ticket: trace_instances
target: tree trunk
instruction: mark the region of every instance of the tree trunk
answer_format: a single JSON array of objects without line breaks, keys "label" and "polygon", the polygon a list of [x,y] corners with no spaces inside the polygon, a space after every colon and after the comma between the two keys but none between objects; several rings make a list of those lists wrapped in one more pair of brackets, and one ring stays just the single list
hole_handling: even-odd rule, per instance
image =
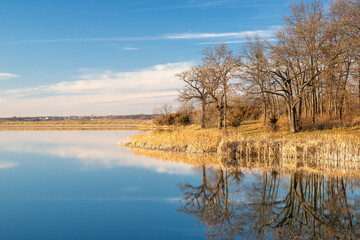
[{"label": "tree trunk", "polygon": [[205,117],[206,111],[205,113],[206,107],[206,105],[204,101],[202,103],[202,109],[201,124],[201,128],[205,128]]},{"label": "tree trunk", "polygon": [[225,85],[224,87],[224,102],[223,117],[223,123],[225,130],[227,127],[227,93]]},{"label": "tree trunk", "polygon": [[313,86],[312,99],[313,97],[312,105],[313,103],[312,110],[312,123],[315,124],[315,119],[317,111],[317,101],[316,90],[315,86]]},{"label": "tree trunk", "polygon": [[273,96],[268,96],[269,98],[270,104],[269,108],[270,106],[270,110],[273,115],[276,115],[276,106],[275,97]]},{"label": "tree trunk", "polygon": [[360,65],[359,67],[360,61],[358,64],[358,92],[359,96],[358,94],[359,100],[359,107],[360,105]]},{"label": "tree trunk", "polygon": [[222,129],[223,127],[224,116],[223,113],[223,107],[221,106],[222,107],[218,107],[219,120],[218,125],[218,129]]},{"label": "tree trunk", "polygon": [[323,108],[322,95],[319,87],[318,94],[318,103],[319,101],[318,105],[319,109],[319,113],[322,118],[323,114]]},{"label": "tree trunk", "polygon": [[360,106],[360,71],[359,69],[359,74],[358,87],[358,92],[359,104],[359,108]]},{"label": "tree trunk", "polygon": [[294,132],[293,133],[297,132],[296,123],[296,106],[291,106],[291,104],[288,104],[289,118],[289,120],[290,132]]},{"label": "tree trunk", "polygon": [[328,115],[331,116],[332,116],[332,91],[330,88],[329,92],[328,103]]},{"label": "tree trunk", "polygon": [[309,104],[308,101],[309,103],[308,98],[306,95],[304,98],[305,115],[305,117],[308,118],[309,112]]},{"label": "tree trunk", "polygon": [[297,119],[296,123],[299,129],[301,130],[302,126],[301,120],[302,114],[302,108],[303,102],[303,98],[300,98],[299,103],[297,107]]},{"label": "tree trunk", "polygon": [[343,94],[341,98],[339,110],[339,119],[342,119],[343,115],[343,110],[345,99],[345,94]]},{"label": "tree trunk", "polygon": [[267,116],[267,109],[266,100],[264,94],[265,93],[262,93],[263,109],[263,126],[267,125],[266,124]]},{"label": "tree trunk", "polygon": [[350,60],[347,64],[347,68],[346,73],[344,77],[343,85],[340,103],[339,116],[341,120],[343,116],[344,107],[345,109],[346,92],[346,88],[350,72],[350,67],[351,63]]}]

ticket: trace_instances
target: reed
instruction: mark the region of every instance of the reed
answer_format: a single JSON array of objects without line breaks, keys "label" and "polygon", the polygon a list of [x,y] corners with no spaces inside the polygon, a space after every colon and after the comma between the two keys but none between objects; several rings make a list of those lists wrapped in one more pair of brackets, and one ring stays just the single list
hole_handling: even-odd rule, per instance
[{"label": "reed", "polygon": [[[287,169],[314,169],[324,171],[335,170],[339,171],[360,172],[360,137],[356,134],[349,134],[349,129],[336,131],[326,131],[306,132],[294,134],[282,133],[270,133],[242,134],[237,131],[232,130],[225,132],[214,129],[208,129],[180,128],[169,131],[157,131],[149,133],[135,135],[127,142],[123,145],[134,148],[150,150],[161,150],[164,152],[180,152],[191,154],[211,153],[217,155],[217,161],[219,165],[224,166],[266,167],[275,168],[281,168],[286,166]],[[186,160],[190,165],[192,160]]]},{"label": "reed", "polygon": [[144,149],[158,150],[178,152],[195,153],[216,153],[219,144],[224,134],[219,130],[207,130],[188,128],[177,128],[177,129],[166,131],[156,131],[149,133],[138,134],[134,136],[127,142],[123,144],[125,146]]},{"label": "reed", "polygon": [[296,168],[300,167],[322,169],[334,169],[348,171],[360,171],[360,152],[359,147],[360,140],[357,136],[334,134],[301,134],[284,136],[278,135],[264,135],[254,136],[238,136],[224,137],[221,141],[218,148],[217,154],[223,157],[226,162],[236,161],[238,164],[247,166],[257,164],[268,166],[273,166],[277,165],[281,167],[285,165]]}]

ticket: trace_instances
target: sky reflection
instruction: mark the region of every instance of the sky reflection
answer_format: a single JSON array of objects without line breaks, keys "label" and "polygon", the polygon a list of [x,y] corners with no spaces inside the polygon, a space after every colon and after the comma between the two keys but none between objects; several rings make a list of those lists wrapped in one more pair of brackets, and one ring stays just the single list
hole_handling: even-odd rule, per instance
[{"label": "sky reflection", "polygon": [[[21,154],[35,154],[56,157],[62,159],[73,159],[80,163],[81,170],[88,170],[100,168],[129,167],[138,167],[151,170],[160,173],[185,175],[194,174],[194,168],[183,163],[177,163],[161,161],[145,157],[136,156],[128,149],[115,145],[119,142],[124,141],[137,131],[43,131],[7,131],[1,132],[0,145],[0,151]],[[19,163],[4,162],[0,162],[0,168],[8,168],[17,166]]]},{"label": "sky reflection", "polygon": [[19,164],[15,162],[4,161],[0,161],[0,169],[5,169],[17,167]]}]

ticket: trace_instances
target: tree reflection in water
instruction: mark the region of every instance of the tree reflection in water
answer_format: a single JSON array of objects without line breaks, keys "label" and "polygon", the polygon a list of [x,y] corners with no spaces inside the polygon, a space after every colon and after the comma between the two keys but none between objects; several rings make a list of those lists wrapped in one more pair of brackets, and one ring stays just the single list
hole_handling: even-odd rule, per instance
[{"label": "tree reflection in water", "polygon": [[288,174],[280,174],[275,171],[242,172],[235,168],[208,168],[202,165],[202,183],[198,186],[193,186],[185,182],[179,186],[183,196],[181,211],[196,218],[208,228],[206,237],[210,239],[227,239],[246,238],[267,239],[271,238],[280,239],[355,239],[360,238],[359,212],[360,208],[359,196],[353,193],[358,193],[359,187],[358,182],[349,178],[334,176],[330,177],[314,173],[308,174],[299,171]]}]

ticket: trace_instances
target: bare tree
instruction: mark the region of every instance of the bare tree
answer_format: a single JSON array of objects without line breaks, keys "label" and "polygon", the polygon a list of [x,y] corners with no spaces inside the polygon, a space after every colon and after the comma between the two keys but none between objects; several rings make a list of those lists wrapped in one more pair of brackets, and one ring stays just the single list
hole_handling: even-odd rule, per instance
[{"label": "bare tree", "polygon": [[201,104],[202,117],[201,118],[201,127],[205,129],[205,117],[206,107],[209,102],[209,90],[207,82],[207,79],[204,68],[200,66],[197,66],[176,75],[180,80],[184,82],[184,86],[180,93],[178,99],[185,102],[195,100]]},{"label": "bare tree", "polygon": [[267,91],[271,85],[270,84],[269,73],[268,75],[269,60],[267,55],[268,51],[267,44],[265,41],[261,40],[259,36],[257,35],[252,38],[248,37],[246,43],[242,46],[241,50],[241,54],[242,60],[240,77],[244,82],[242,85],[245,90],[252,96],[259,96],[263,106],[263,125],[266,125],[267,117],[269,98]]},{"label": "bare tree", "polygon": [[309,93],[312,93],[313,119],[313,123],[315,120],[318,82],[320,74],[326,69],[326,65],[322,64],[323,49],[326,43],[324,32],[325,23],[323,19],[323,9],[320,1],[293,3],[290,8],[290,12],[288,16],[284,18],[284,27],[276,33],[277,43],[271,45],[271,53],[272,65],[269,72],[276,90],[267,90],[267,92],[278,95],[284,98],[288,108],[290,131],[297,132],[297,125],[300,121],[303,98]]},{"label": "bare tree", "polygon": [[347,1],[349,6],[349,11],[350,11],[349,15],[348,24],[350,27],[352,31],[352,35],[354,39],[357,43],[358,47],[360,47],[360,0],[355,0],[353,1]]},{"label": "bare tree", "polygon": [[240,62],[239,56],[234,55],[232,50],[228,48],[226,44],[217,44],[219,45],[210,46],[203,50],[203,63],[205,72],[207,77],[207,81],[209,94],[216,105],[217,110],[219,115],[219,129],[227,127],[226,120],[227,122],[227,111],[228,95],[231,90],[231,81],[237,78],[239,70]]},{"label": "bare tree", "polygon": [[169,115],[173,110],[173,106],[170,104],[166,103],[160,106],[155,106],[153,110],[153,113],[156,114],[165,115]]},{"label": "bare tree", "polygon": [[[358,102],[360,108],[360,0],[335,0],[331,1],[326,11],[320,0],[312,0],[308,1],[300,0],[291,3],[289,14],[283,18],[283,27],[278,30],[275,35],[276,40],[273,44],[262,40],[257,36],[248,39],[241,49],[241,56],[243,60],[224,44],[213,45],[203,50],[203,60],[202,65],[177,75],[184,83],[184,88],[180,93],[179,100],[186,101],[196,99],[202,106],[202,127],[204,127],[205,111],[206,106],[217,112],[219,128],[227,127],[229,107],[229,97],[239,89],[234,87],[235,80],[241,80],[242,89],[255,99],[261,103],[265,125],[269,113],[277,115],[287,112],[289,119],[290,132],[297,132],[302,126],[302,118],[311,117],[313,127],[319,116],[328,113],[329,118],[335,116],[343,119],[343,114],[351,111],[354,102]],[[286,106],[282,112],[280,106]]]}]

